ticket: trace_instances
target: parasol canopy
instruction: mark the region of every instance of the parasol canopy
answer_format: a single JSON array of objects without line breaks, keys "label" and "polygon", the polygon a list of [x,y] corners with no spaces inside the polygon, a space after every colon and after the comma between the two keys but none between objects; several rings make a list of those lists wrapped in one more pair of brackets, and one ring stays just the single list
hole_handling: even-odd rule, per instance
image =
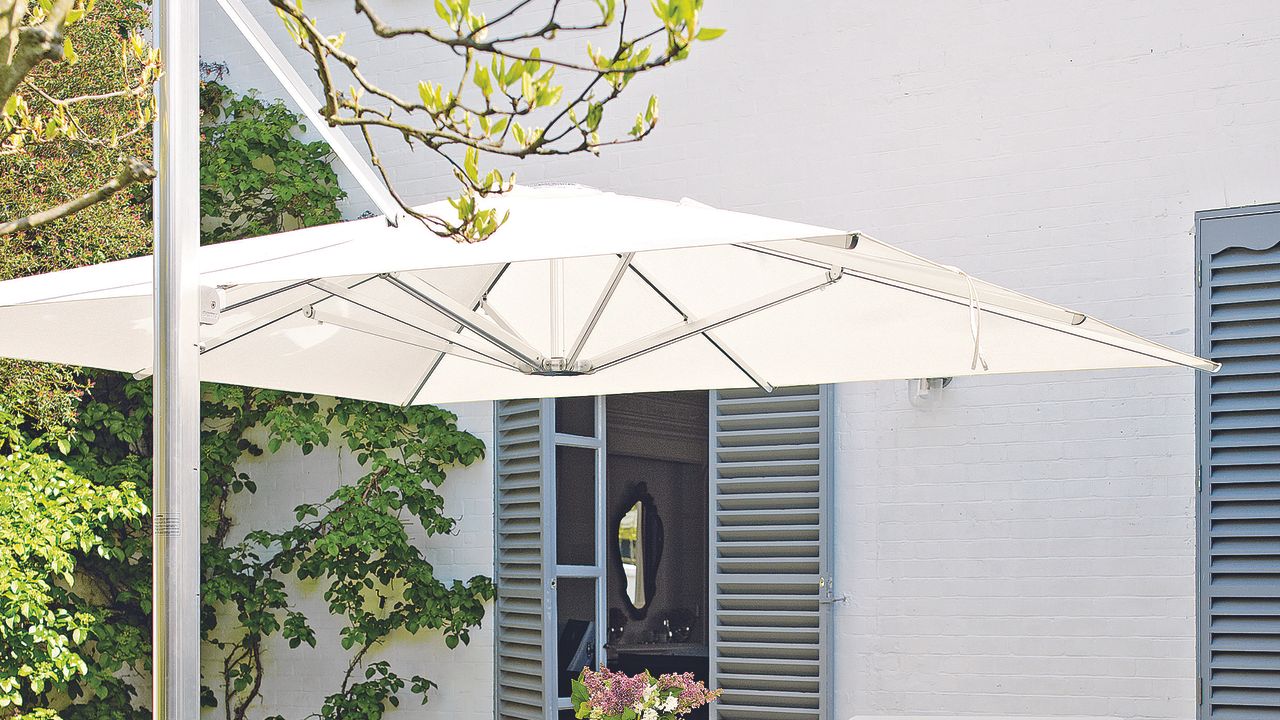
[{"label": "parasol canopy", "polygon": [[[985,282],[857,233],[711,208],[692,201],[671,202],[627,196],[576,186],[522,188],[481,202],[511,217],[489,240],[470,245],[438,237],[414,221],[392,227],[380,216],[200,248],[198,256],[202,309],[200,376],[203,380],[404,404],[754,386],[764,387],[868,380],[1179,365],[1213,372],[1216,364],[1141,338],[1091,317]],[[153,355],[152,258],[139,258],[0,282],[0,355],[148,374]],[[420,208],[444,216],[452,209],[442,201]]]}]

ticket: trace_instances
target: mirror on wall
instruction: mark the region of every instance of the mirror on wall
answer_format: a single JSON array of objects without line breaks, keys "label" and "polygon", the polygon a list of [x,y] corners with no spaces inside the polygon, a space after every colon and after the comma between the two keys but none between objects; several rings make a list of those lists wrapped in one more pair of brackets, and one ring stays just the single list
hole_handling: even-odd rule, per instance
[{"label": "mirror on wall", "polygon": [[626,581],[626,594],[632,606],[638,610],[646,606],[646,590],[644,580],[643,526],[644,504],[637,500],[627,511],[620,520],[617,532],[620,556],[623,564]]},{"label": "mirror on wall", "polygon": [[615,538],[625,580],[625,593],[633,616],[642,617],[645,609],[650,604],[656,590],[657,566],[662,554],[662,525],[653,500],[642,483],[631,496],[624,511],[615,524]]}]

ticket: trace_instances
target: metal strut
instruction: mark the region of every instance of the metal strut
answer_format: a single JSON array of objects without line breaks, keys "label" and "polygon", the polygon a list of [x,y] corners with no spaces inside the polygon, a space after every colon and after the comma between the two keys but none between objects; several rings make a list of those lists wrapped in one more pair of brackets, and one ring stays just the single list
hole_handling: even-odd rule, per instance
[{"label": "metal strut", "polygon": [[[758,387],[765,392],[772,392],[775,386],[767,380],[726,344],[714,333],[710,331],[702,331],[702,336],[732,363]],[[680,304],[671,293],[662,288],[632,264],[629,269],[638,277],[686,321],[692,316],[689,310]]]},{"label": "metal strut", "polygon": [[537,350],[521,338],[509,332],[494,321],[474,311],[428,283],[416,277],[396,274],[385,274],[380,277],[409,296],[428,306],[471,331],[496,347],[526,363],[535,372],[540,369],[545,369],[545,360]]},{"label": "metal strut", "polygon": [[825,277],[820,280],[797,284],[702,318],[685,320],[592,358],[589,363],[595,372],[657,350],[694,335],[700,334],[718,327],[803,296],[839,281],[841,274],[833,269],[829,269]]},{"label": "metal strut", "polygon": [[635,253],[630,251],[619,256],[619,261],[589,314],[587,320],[574,343],[566,360],[566,366],[573,367],[577,362],[582,351],[605,309],[615,293],[623,276],[632,263]]},{"label": "metal strut", "polygon": [[333,150],[336,158],[348,171],[391,225],[398,225],[402,209],[387,187],[346,136],[338,129],[329,125],[317,109],[324,105],[305,82],[247,7],[242,0],[217,0],[220,6],[278,80],[299,108]]},{"label": "metal strut", "polygon": [[[434,330],[400,316],[402,310],[385,301],[357,290],[324,280],[316,280],[312,284],[316,287],[351,304],[356,305],[402,325],[447,343],[453,344],[485,357],[499,364],[518,369],[524,358],[499,345],[488,347],[458,334],[450,334],[447,338],[444,330]],[[495,356],[495,349],[508,358]]]}]

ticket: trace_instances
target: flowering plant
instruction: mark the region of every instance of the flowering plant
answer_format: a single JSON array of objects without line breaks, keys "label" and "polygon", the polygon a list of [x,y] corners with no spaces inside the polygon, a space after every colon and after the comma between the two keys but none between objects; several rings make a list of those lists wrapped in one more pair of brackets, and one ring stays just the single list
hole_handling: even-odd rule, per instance
[{"label": "flowering plant", "polygon": [[647,672],[632,676],[603,668],[598,672],[584,668],[579,678],[572,681],[572,703],[578,720],[671,720],[686,715],[694,709],[711,702],[720,696],[721,690],[709,690],[690,673],[661,675],[655,678]]}]

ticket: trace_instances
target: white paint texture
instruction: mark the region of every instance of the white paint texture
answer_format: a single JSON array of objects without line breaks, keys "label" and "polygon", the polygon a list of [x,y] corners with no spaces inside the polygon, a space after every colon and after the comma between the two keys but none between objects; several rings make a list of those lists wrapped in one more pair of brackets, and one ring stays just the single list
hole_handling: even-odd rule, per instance
[{"label": "white paint texture", "polygon": [[[584,158],[521,165],[521,181],[574,181],[629,193],[669,198],[686,195],[714,205],[860,230],[994,281],[1082,310],[1186,351],[1193,349],[1193,213],[1197,210],[1280,200],[1280,9],[1269,0],[1040,3],[989,0],[777,3],[712,1],[706,21],[731,31],[683,66],[636,82],[637,101],[654,88],[662,99],[662,126],[646,143]],[[1194,715],[1193,380],[1187,371],[1136,371],[960,380],[922,408],[909,404],[904,382],[839,388],[837,527],[838,582],[852,600],[836,610],[836,717],[947,714],[1185,718]],[[486,629],[466,652],[445,653],[434,643],[397,642],[390,651],[443,685],[426,709],[400,710],[394,717],[489,717],[491,639]],[[466,537],[440,551],[441,567],[462,577],[491,563],[491,495],[484,465],[451,478],[450,505],[465,512]],[[312,689],[336,671],[335,653],[329,648],[296,656],[275,670],[268,696],[278,709],[315,709]],[[230,61],[232,84],[280,94],[229,27],[209,14],[204,58]],[[394,73],[402,86],[446,67],[354,31],[347,42],[372,72]],[[428,154],[402,152],[391,160],[402,192],[422,201],[452,190],[452,180]],[[296,489],[324,458],[273,462],[271,470]],[[467,408],[468,426],[489,432],[487,408]],[[345,17],[350,3],[316,0],[308,6]],[[427,3],[387,0],[393,11],[427,13]],[[363,198],[351,199],[348,213],[364,210]]]}]

